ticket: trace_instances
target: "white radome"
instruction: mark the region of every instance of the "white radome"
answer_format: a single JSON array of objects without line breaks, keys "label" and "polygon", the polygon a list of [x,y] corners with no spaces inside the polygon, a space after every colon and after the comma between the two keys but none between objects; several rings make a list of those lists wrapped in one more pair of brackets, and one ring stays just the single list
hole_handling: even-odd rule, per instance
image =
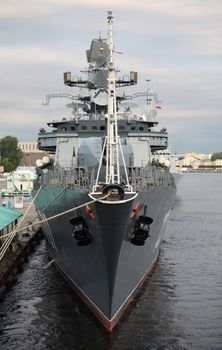
[{"label": "white radome", "polygon": [[36,166],[38,167],[42,167],[43,165],[43,160],[41,159],[37,159],[36,162]]},{"label": "white radome", "polygon": [[168,169],[170,166],[170,161],[166,159],[164,162],[164,164]]},{"label": "white radome", "polygon": [[43,164],[47,164],[51,161],[50,160],[49,156],[45,156],[42,158]]},{"label": "white radome", "polygon": [[164,164],[165,162],[165,158],[162,156],[160,156],[158,160],[160,164]]}]

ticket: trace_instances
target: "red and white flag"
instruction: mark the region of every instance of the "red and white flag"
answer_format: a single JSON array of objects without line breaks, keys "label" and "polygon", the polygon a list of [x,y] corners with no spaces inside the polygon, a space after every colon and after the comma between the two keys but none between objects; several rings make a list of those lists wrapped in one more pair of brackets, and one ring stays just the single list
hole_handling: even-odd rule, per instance
[{"label": "red and white flag", "polygon": [[115,51],[114,49],[114,53],[121,54],[123,54],[123,52],[119,51]]}]

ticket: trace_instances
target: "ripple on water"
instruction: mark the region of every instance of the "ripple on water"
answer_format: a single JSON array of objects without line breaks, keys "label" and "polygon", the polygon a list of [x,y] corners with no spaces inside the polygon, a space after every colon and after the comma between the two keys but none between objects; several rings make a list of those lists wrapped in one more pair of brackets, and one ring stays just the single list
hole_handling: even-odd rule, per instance
[{"label": "ripple on water", "polygon": [[222,237],[221,233],[222,221],[222,174],[192,174],[183,176],[179,185],[177,198],[165,232],[159,261],[155,269],[111,335],[107,334],[78,300],[67,285],[52,266],[47,269],[42,269],[48,262],[44,241],[34,252],[26,265],[23,273],[18,275],[18,280],[9,293],[2,299],[0,313],[0,350],[46,349],[53,350],[91,349],[100,350],[135,350],[175,350],[189,349],[200,350],[222,350],[222,268]]}]

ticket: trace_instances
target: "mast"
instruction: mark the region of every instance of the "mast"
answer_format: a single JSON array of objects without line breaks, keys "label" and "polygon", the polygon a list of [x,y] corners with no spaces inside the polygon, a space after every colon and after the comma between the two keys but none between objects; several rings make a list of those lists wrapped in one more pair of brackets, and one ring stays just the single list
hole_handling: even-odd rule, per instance
[{"label": "mast", "polygon": [[106,184],[113,183],[120,183],[119,149],[118,134],[117,116],[116,109],[116,84],[115,67],[113,57],[114,46],[113,45],[113,18],[112,11],[108,11],[108,17],[107,15],[108,23],[108,42],[109,50],[108,73],[108,111],[105,117],[106,117],[107,136],[106,137],[106,176],[105,180]]},{"label": "mast", "polygon": [[125,178],[125,189],[132,192],[132,187],[129,183],[128,175],[122,148],[120,138],[118,134],[117,111],[116,104],[116,71],[114,63],[113,54],[114,50],[113,39],[113,18],[112,11],[108,11],[108,45],[109,49],[108,68],[108,79],[107,77],[108,85],[107,89],[108,93],[108,103],[107,114],[105,115],[106,121],[106,134],[101,155],[96,179],[95,184],[93,187],[93,191],[95,191],[99,185],[99,178],[102,165],[105,160],[105,182],[107,185],[112,184],[116,184],[120,185],[121,180],[120,177],[120,155],[122,159],[122,164],[124,172]]}]

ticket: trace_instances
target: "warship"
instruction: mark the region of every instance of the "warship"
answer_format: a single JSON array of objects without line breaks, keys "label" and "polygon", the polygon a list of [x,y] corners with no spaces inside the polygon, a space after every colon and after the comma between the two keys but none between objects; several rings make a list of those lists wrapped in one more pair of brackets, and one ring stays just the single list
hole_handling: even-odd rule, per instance
[{"label": "warship", "polygon": [[[105,328],[111,332],[147,277],[158,258],[163,233],[173,204],[176,191],[175,182],[169,170],[169,160],[162,161],[152,156],[156,151],[166,149],[168,145],[168,136],[166,128],[158,129],[156,117],[159,102],[157,94],[153,92],[148,81],[144,92],[128,95],[119,88],[129,88],[137,84],[138,76],[137,72],[133,71],[121,78],[114,62],[115,53],[113,39],[113,11],[107,11],[108,33],[107,39],[93,39],[90,48],[86,52],[88,66],[84,73],[84,78],[73,75],[69,72],[64,73],[64,84],[72,88],[77,94],[50,94],[46,96],[46,105],[53,98],[70,98],[68,107],[72,108],[72,116],[49,122],[50,131],[41,128],[38,137],[38,149],[46,151],[50,155],[36,161],[38,176],[35,185],[35,204],[39,217],[43,221],[42,228],[46,239],[48,252],[54,264],[79,296]],[[144,98],[145,111],[135,113],[135,104],[133,99],[137,98]]]}]

